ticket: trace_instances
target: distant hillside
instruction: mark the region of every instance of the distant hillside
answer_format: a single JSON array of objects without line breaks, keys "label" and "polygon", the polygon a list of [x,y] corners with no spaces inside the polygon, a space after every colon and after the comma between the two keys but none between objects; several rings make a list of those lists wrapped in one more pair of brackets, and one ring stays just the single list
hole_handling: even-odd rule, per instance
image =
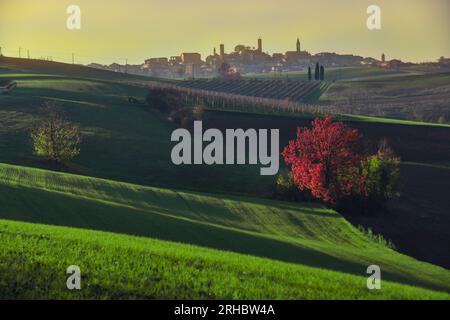
[{"label": "distant hillside", "polygon": [[449,106],[450,96],[450,72],[441,72],[443,73],[422,74],[412,73],[393,76],[360,78],[356,81],[341,81],[334,83],[320,99],[321,103],[334,105],[349,106],[360,114],[409,120],[442,123],[450,124],[450,110]]},{"label": "distant hillside", "polygon": [[0,74],[10,73],[14,73],[30,74],[28,73],[38,74],[70,76],[76,78],[89,78],[93,79],[122,81],[127,80],[151,80],[149,79],[157,80],[154,78],[121,73],[98,69],[88,67],[84,66],[43,60],[29,59],[24,59],[5,57],[4,56],[0,58]]}]

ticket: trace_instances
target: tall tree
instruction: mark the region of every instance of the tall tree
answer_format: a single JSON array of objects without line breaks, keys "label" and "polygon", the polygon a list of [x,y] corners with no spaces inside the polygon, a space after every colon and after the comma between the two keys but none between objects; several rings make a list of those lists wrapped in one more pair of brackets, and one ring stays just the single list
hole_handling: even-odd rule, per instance
[{"label": "tall tree", "polygon": [[41,157],[49,161],[58,163],[65,160],[69,160],[78,155],[80,151],[79,146],[81,139],[79,128],[62,117],[54,103],[45,103],[43,107],[43,117],[36,129],[32,131],[31,136],[33,142],[34,152],[37,156]]},{"label": "tall tree", "polygon": [[360,145],[360,135],[357,130],[348,128],[341,122],[334,122],[329,116],[324,119],[316,118],[312,123],[312,128],[298,128],[296,140],[291,140],[282,153],[286,163],[291,166],[294,182],[300,190],[309,191],[314,197],[332,205],[337,205],[341,199],[347,196],[360,195],[366,196],[364,177],[361,173],[361,164],[364,158]]},{"label": "tall tree", "polygon": [[312,75],[311,68],[309,65],[308,70],[308,80],[311,81],[312,79]]},{"label": "tall tree", "polygon": [[324,66],[320,66],[320,80],[323,81],[324,81],[325,77],[325,71]]},{"label": "tall tree", "polygon": [[320,78],[320,71],[319,64],[317,61],[315,68],[315,80],[319,80]]}]

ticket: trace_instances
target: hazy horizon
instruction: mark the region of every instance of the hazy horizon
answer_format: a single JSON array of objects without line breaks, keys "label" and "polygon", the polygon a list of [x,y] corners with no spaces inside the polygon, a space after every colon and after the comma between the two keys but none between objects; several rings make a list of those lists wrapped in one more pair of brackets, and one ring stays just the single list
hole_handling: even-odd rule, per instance
[{"label": "hazy horizon", "polygon": [[[256,46],[258,36],[263,39],[263,51],[273,53],[295,50],[296,37],[300,37],[302,49],[312,53],[329,52],[358,55],[380,59],[382,52],[389,59],[397,58],[413,62],[435,61],[441,56],[450,56],[450,41],[448,35],[450,28],[450,0],[437,0],[430,2],[423,0],[398,0],[394,2],[386,0],[343,0],[339,1],[321,0],[310,1],[300,0],[260,1],[254,0],[230,0],[225,5],[211,0],[173,1],[155,0],[135,0],[132,5],[123,0],[99,0],[94,2],[86,0],[41,0],[37,3],[29,0],[2,0],[0,4],[0,46],[5,55],[18,57],[19,47],[22,47],[22,57],[26,57],[28,49],[32,58],[52,56],[55,61],[71,62],[71,52],[75,52],[75,62],[84,64],[95,62],[104,64],[117,63],[141,64],[146,58],[178,55],[182,52],[200,52],[203,59],[223,42],[226,52],[231,52],[237,44]],[[382,30],[372,32],[366,28],[366,8],[373,3],[382,8]],[[66,29],[66,8],[71,4],[80,5],[82,13],[82,29],[73,31]]]}]

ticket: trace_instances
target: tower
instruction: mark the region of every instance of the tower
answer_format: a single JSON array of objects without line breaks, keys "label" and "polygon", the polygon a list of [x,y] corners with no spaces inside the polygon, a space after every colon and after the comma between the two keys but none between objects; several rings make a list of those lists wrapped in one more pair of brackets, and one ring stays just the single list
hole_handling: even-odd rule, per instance
[{"label": "tower", "polygon": [[301,44],[299,38],[297,38],[296,47],[296,51],[299,52],[301,51]]},{"label": "tower", "polygon": [[262,53],[262,39],[260,38],[258,38],[258,49],[257,49],[259,53]]},{"label": "tower", "polygon": [[223,59],[225,53],[224,48],[224,44],[220,44],[220,55]]},{"label": "tower", "polygon": [[213,52],[213,56],[217,56],[216,48],[214,46]]}]

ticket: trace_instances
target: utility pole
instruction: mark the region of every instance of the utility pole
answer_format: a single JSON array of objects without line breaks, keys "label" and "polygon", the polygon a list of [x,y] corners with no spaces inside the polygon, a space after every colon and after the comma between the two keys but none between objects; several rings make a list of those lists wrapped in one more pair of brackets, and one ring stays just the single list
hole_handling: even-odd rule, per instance
[{"label": "utility pole", "polygon": [[74,64],[74,53],[72,53],[72,64]]},{"label": "utility pole", "polygon": [[126,60],[125,63],[126,61],[125,66],[125,73],[129,72],[128,71],[127,66],[128,68],[128,64],[127,60],[128,62],[127,58]]},{"label": "utility pole", "polygon": [[29,60],[30,58],[30,53],[28,48],[27,50],[27,56]]}]

